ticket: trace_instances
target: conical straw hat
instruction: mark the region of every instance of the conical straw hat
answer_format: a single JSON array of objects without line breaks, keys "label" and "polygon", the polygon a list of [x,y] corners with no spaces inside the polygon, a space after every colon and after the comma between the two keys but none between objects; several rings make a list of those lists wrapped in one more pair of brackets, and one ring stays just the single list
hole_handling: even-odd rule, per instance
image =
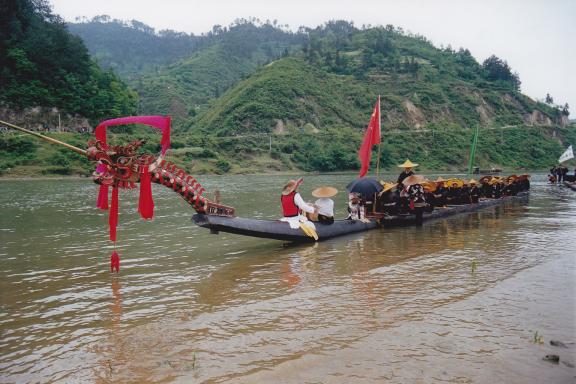
[{"label": "conical straw hat", "polygon": [[328,186],[322,186],[312,191],[312,195],[315,197],[320,198],[326,198],[334,196],[338,193],[338,189]]},{"label": "conical straw hat", "polygon": [[299,185],[303,182],[303,178],[301,178],[297,180],[290,180],[284,187],[282,193],[284,195],[288,195],[293,191],[297,189]]},{"label": "conical straw hat", "polygon": [[435,182],[438,183],[442,183],[446,181],[447,180],[443,179],[441,176],[437,178]]},{"label": "conical straw hat", "polygon": [[471,180],[467,183],[471,185],[472,184],[477,184],[477,181],[474,179],[469,179]]},{"label": "conical straw hat", "polygon": [[416,184],[422,184],[425,180],[425,178],[423,176],[419,175],[411,175],[403,180],[402,184],[403,184],[406,186],[408,186]]},{"label": "conical straw hat", "polygon": [[412,168],[417,166],[420,165],[416,163],[412,163],[408,158],[403,164],[399,165],[398,166],[398,167],[403,168]]},{"label": "conical straw hat", "polygon": [[395,183],[390,183],[387,182],[383,183],[383,190],[380,192],[382,193],[386,192],[397,186],[397,184]]}]

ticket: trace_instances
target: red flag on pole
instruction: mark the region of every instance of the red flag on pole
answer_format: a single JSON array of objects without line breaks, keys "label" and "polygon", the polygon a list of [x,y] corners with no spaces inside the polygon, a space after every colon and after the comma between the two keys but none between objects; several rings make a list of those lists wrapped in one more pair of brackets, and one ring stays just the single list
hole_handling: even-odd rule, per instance
[{"label": "red flag on pole", "polygon": [[366,174],[369,168],[372,150],[373,145],[380,143],[381,138],[380,115],[380,97],[379,95],[374,109],[361,146],[359,152],[359,158],[361,162],[361,169],[358,177],[364,177]]}]

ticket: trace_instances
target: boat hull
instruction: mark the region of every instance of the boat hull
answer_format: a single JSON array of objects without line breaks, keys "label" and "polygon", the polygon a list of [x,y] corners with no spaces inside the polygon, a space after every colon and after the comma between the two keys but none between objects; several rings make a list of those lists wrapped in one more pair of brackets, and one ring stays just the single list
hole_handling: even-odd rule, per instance
[{"label": "boat hull", "polygon": [[[213,233],[224,232],[247,236],[294,242],[314,242],[315,240],[307,235],[300,229],[292,229],[287,222],[268,220],[260,220],[236,217],[233,218],[200,214],[195,214],[192,218],[195,224],[201,227],[209,229]],[[366,223],[352,220],[337,220],[331,225],[315,223],[319,241],[325,240],[336,237],[365,231],[381,227],[390,227],[412,225],[416,224],[416,217],[410,214],[386,217],[380,220],[380,222],[372,221]],[[526,199],[529,192],[523,192],[515,196],[506,197],[499,199],[490,199],[482,200],[476,204],[450,206],[446,208],[436,208],[433,212],[424,214],[423,219],[425,221],[443,218],[463,213],[476,211],[510,202]]]}]

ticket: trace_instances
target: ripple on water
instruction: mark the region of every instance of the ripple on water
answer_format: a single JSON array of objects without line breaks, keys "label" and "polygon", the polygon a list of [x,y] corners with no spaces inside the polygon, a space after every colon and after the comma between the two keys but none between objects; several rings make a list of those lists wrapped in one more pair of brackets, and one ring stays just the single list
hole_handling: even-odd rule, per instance
[{"label": "ripple on water", "polygon": [[[24,181],[3,183],[0,253],[1,257],[0,365],[3,380],[20,382],[35,381],[181,381],[296,382],[329,380],[333,382],[374,381],[522,382],[533,376],[552,383],[574,374],[566,365],[552,371],[539,360],[548,347],[529,343],[535,331],[562,340],[574,335],[574,303],[573,260],[566,257],[566,250],[576,246],[574,213],[576,203],[566,192],[536,182],[528,204],[513,204],[414,228],[378,230],[307,246],[283,246],[278,242],[227,235],[212,236],[191,224],[189,212],[179,197],[155,187],[156,216],[152,222],[142,222],[136,214],[136,193],[122,195],[118,248],[122,261],[120,276],[110,276],[107,270],[112,247],[107,239],[107,217],[93,208],[95,188],[76,181],[39,182],[32,194]],[[264,204],[284,181],[284,177],[207,178],[206,187],[219,185],[226,201],[239,201],[239,215],[274,218],[278,207]],[[301,192],[307,196],[315,184],[345,185],[346,175],[309,176]],[[345,193],[336,196],[338,209],[344,206]]]}]

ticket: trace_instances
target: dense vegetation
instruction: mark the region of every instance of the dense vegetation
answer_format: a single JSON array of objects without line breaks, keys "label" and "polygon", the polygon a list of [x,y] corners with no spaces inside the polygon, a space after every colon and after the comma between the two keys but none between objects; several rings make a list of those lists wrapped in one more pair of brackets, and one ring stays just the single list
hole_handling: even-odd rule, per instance
[{"label": "dense vegetation", "polygon": [[112,71],[102,71],[92,60],[81,39],[69,33],[64,22],[57,16],[52,13],[46,0],[14,0],[0,2],[0,90],[0,105],[18,109],[41,106],[46,107],[56,107],[71,114],[78,114],[93,119],[98,119],[104,116],[116,116],[133,113],[137,106],[137,97]]},{"label": "dense vegetation", "polygon": [[[422,164],[424,169],[465,169],[474,126],[481,126],[477,164],[486,167],[494,165],[510,168],[539,168],[554,163],[566,144],[576,142],[575,126],[565,126],[568,109],[555,107],[553,102],[537,103],[519,92],[520,80],[504,60],[493,56],[479,64],[467,49],[437,48],[423,37],[406,34],[402,29],[390,26],[359,29],[349,22],[333,21],[314,29],[302,28],[296,33],[268,21],[262,23],[255,19],[239,20],[227,27],[216,26],[207,34],[195,36],[169,31],[158,32],[138,21],[122,22],[101,16],[69,27],[83,37],[101,64],[120,72],[140,94],[140,113],[173,114],[175,127],[170,158],[192,173],[243,173],[269,171],[337,171],[358,169],[357,151],[377,95],[382,97],[383,137],[380,159],[380,168],[392,168],[407,157]],[[0,138],[0,172],[11,175],[46,174],[88,174],[93,166],[76,155],[33,139],[7,134]],[[124,129],[125,133],[113,135],[118,142],[126,142],[135,136],[150,138],[146,150],[156,152],[158,139],[147,130]],[[78,44],[78,51],[86,57],[94,70],[113,79],[117,92],[126,90],[112,72],[101,72],[89,58],[81,41],[65,36]],[[63,140],[82,147],[88,138],[85,134],[54,134]],[[109,118],[121,113],[121,107],[113,111],[99,111]],[[96,98],[89,96],[83,101],[71,96],[77,102],[93,103]],[[26,84],[25,79],[12,81],[14,86]],[[27,97],[36,97],[35,90],[28,90]],[[110,98],[111,105],[123,104]]]},{"label": "dense vegetation", "polygon": [[111,69],[116,73],[126,78],[133,78],[147,70],[155,70],[162,66],[170,64],[177,60],[190,56],[199,48],[201,37],[196,36],[170,30],[162,30],[157,32],[151,27],[134,19],[128,22],[112,19],[106,15],[101,15],[88,20],[79,20],[80,22],[67,24],[71,33],[80,36],[98,63],[104,68]]}]

